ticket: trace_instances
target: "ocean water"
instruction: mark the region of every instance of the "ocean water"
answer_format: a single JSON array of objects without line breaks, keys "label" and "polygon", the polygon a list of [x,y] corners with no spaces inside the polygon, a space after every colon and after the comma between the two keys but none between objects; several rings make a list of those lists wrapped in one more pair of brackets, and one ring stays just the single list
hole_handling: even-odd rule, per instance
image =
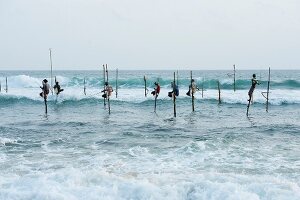
[{"label": "ocean water", "polygon": [[[265,100],[261,93],[267,89],[268,70],[246,71],[236,71],[236,89],[234,93],[232,71],[193,71],[193,76],[199,87],[204,87],[203,98],[200,90],[195,95],[195,112],[192,112],[191,98],[185,95],[190,81],[190,71],[178,71],[178,78],[180,94],[176,101],[177,117],[173,118],[173,101],[166,95],[171,89],[170,83],[173,79],[173,71],[119,71],[118,80],[118,99],[113,92],[111,99],[111,115],[108,114],[108,108],[104,107],[101,92],[103,85],[103,72],[99,71],[53,71],[64,90],[58,97],[50,95],[48,101],[48,115],[45,114],[44,102],[39,96],[41,81],[50,77],[50,71],[0,71],[1,90],[0,99],[0,199],[174,199],[300,199],[300,71],[271,71],[270,102],[268,114],[265,109]],[[257,78],[261,81],[254,93],[254,102],[249,109],[249,117],[246,116],[247,99],[253,73],[257,73]],[[157,111],[154,113],[154,99],[150,93],[158,79],[162,88],[157,101]],[[114,88],[116,80],[115,71],[109,72],[109,81]],[[217,80],[220,80],[222,104],[218,104]],[[147,78],[148,96],[144,97],[144,74]],[[86,76],[86,96],[83,92],[83,82]],[[5,77],[8,77],[8,92],[5,91]]]}]

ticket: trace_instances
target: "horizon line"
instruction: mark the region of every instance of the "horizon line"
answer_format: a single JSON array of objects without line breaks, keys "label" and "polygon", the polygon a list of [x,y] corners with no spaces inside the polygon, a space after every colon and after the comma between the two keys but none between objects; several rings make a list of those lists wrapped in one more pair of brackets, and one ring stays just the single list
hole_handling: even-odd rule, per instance
[{"label": "horizon line", "polygon": [[[230,71],[234,70],[229,68],[225,69],[184,69],[143,69],[126,69],[112,68],[114,69],[110,69],[110,71],[118,69],[120,71],[172,71],[176,70],[181,71],[223,71]],[[101,71],[103,69],[93,69],[95,68],[87,69],[65,69],[59,68],[61,69],[53,69],[53,71],[96,71],[100,70]],[[0,71],[50,71],[50,69],[0,69]],[[267,68],[252,68],[246,69],[244,68],[240,69],[236,68],[236,71],[240,71],[259,70],[268,70],[269,67],[265,67]],[[272,69],[272,67],[271,66],[271,70],[275,71],[276,70],[280,71],[283,70],[300,70],[300,68],[296,69],[297,68],[287,68],[289,69],[278,68]]]}]

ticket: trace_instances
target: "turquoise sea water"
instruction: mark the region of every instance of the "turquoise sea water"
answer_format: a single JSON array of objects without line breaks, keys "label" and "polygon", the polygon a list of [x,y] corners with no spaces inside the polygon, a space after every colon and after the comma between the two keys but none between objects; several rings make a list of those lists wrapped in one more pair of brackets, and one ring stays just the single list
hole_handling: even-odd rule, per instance
[{"label": "turquoise sea water", "polygon": [[[199,87],[204,87],[203,99],[200,91],[195,94],[195,112],[192,112],[191,98],[185,95],[190,83],[190,71],[178,71],[180,95],[177,99],[177,117],[173,118],[173,101],[166,95],[171,89],[170,83],[173,78],[173,71],[120,71],[118,81],[119,87],[117,99],[114,92],[111,101],[111,115],[104,106],[101,92],[103,85],[103,71],[55,71],[54,74],[65,90],[60,96],[50,95],[48,103],[48,115],[44,114],[44,103],[39,96],[41,81],[50,77],[49,71],[0,71],[1,90],[0,99],[0,199],[290,199],[300,199],[300,71],[271,71],[271,83],[269,112],[265,112],[265,100],[261,93],[267,89],[268,71],[237,71],[236,91],[234,93],[232,71],[193,71],[193,75]],[[250,106],[249,117],[246,116],[247,99],[253,72],[261,82],[254,92],[254,104]],[[150,93],[158,79],[162,88],[157,101],[157,112],[154,114],[154,99]],[[109,71],[109,81],[115,89],[115,71]],[[218,104],[217,80],[220,80],[222,104]],[[144,96],[144,74],[147,78],[148,96]],[[87,96],[83,92],[83,82],[86,76],[86,88]],[[5,77],[8,77],[8,91],[5,93]]]}]

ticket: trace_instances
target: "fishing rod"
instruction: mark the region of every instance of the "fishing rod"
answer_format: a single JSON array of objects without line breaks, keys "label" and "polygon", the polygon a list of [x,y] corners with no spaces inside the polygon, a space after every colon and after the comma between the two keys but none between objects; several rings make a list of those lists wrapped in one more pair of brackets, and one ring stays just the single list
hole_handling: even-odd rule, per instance
[{"label": "fishing rod", "polygon": [[53,82],[52,78],[53,80],[53,74],[52,59],[52,50],[53,49],[49,48],[49,52],[50,62],[50,69],[51,67],[50,71],[51,69],[50,74],[51,74],[50,81],[51,87],[50,87],[52,95],[53,95],[53,89],[52,91],[53,84],[52,80]]},{"label": "fishing rod", "polygon": [[102,93],[102,91],[99,92],[86,96],[86,98],[92,97]]},{"label": "fishing rod", "polygon": [[227,72],[227,76],[232,77],[233,75],[233,89],[235,93],[236,89],[236,72],[235,63],[233,66],[233,73],[232,74],[228,73]]}]

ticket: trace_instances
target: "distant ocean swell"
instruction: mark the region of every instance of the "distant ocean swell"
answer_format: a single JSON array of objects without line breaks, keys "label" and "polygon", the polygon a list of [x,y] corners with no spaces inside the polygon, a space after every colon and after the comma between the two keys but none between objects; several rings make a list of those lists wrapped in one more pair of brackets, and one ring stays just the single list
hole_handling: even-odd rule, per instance
[{"label": "distant ocean swell", "polygon": [[[87,88],[103,88],[103,81],[102,77],[71,77],[57,76],[57,79],[63,87],[84,87],[84,78],[85,80]],[[39,78],[26,75],[18,75],[14,76],[8,77],[8,87],[17,88],[38,88],[41,84],[43,78]],[[199,88],[210,89],[217,89],[217,82],[219,81],[222,89],[228,90],[232,90],[234,86],[232,78],[212,79],[205,79],[201,77],[195,77]],[[118,80],[118,88],[144,88],[144,81],[143,77],[139,78],[135,77],[131,78],[124,78],[120,77]],[[292,79],[286,79],[288,80],[273,81],[272,80],[270,84],[272,89],[300,89],[300,81]],[[147,87],[153,87],[155,81],[159,81],[161,87],[166,88],[170,87],[170,83],[174,80],[170,78],[150,78],[146,80]],[[236,79],[236,89],[249,89],[251,84],[250,79]],[[190,79],[179,78],[178,83],[181,88],[187,88],[190,83]],[[0,77],[1,85],[3,91],[5,87],[5,77]],[[264,80],[259,82],[262,84],[258,87],[267,88],[267,82],[268,81]],[[109,79],[111,85],[116,86],[116,78]]]},{"label": "distant ocean swell", "polygon": [[[95,103],[102,102],[101,91],[103,87],[103,81],[100,77],[88,77],[85,79],[86,83],[86,96],[83,91],[84,85],[84,77],[74,76],[69,77],[63,76],[56,76],[57,79],[65,90],[57,97],[54,95],[49,95],[48,102],[63,105],[76,105],[82,103]],[[1,84],[0,103],[1,106],[26,103],[27,104],[35,104],[44,100],[39,95],[41,82],[43,78],[24,75],[8,76],[8,92],[5,91],[5,77],[0,77]],[[115,97],[115,90],[111,98],[111,101],[121,105],[124,102],[143,105],[150,104],[154,101],[154,97],[150,94],[153,89],[153,83],[158,80],[153,78],[147,79],[147,86],[148,94],[146,98],[144,95],[144,82],[143,77],[137,78],[138,75],[134,75],[133,78],[120,78],[118,81],[118,98]],[[289,79],[287,80],[276,80],[271,82],[270,96],[269,101],[271,105],[300,104],[300,81]],[[236,92],[233,91],[233,80],[226,78],[220,80],[221,88],[221,102],[227,104],[247,104],[248,92],[250,85],[250,80],[237,79],[236,84]],[[195,94],[196,103],[216,103],[218,98],[217,83],[217,79],[206,80],[200,77],[197,80],[198,86],[200,90]],[[158,78],[161,85],[161,93],[157,100],[162,104],[169,104],[172,99],[167,96],[168,92],[172,90],[170,85],[172,78]],[[179,84],[180,94],[177,100],[180,103],[189,103],[191,98],[185,94],[187,92],[190,82],[188,79],[178,79]],[[254,97],[255,103],[261,104],[265,104],[266,101],[260,92],[265,92],[267,87],[267,81],[263,81],[257,87],[254,93]],[[110,79],[110,82],[115,89],[116,79]],[[202,85],[203,87],[203,98],[201,93]]]},{"label": "distant ocean swell", "polygon": [[[87,90],[87,95],[84,96],[83,89],[80,89],[72,87],[68,91],[64,92],[58,96],[49,94],[48,101],[51,104],[68,105],[91,104],[96,104],[103,101],[101,90]],[[43,99],[39,95],[40,89],[11,89],[9,93],[0,93],[0,106],[19,104],[33,104],[42,103]],[[118,94],[118,98],[116,98],[115,93],[112,94],[111,99],[112,104],[117,104],[128,103],[142,105],[154,103],[154,97],[150,94],[151,90],[149,90],[146,98],[144,95],[144,89],[119,89]],[[300,91],[292,90],[294,91],[276,89],[278,90],[272,90],[269,96],[269,103],[272,105],[300,104]],[[239,90],[235,92],[228,90],[221,90],[221,102],[227,104],[235,104],[240,105],[247,104],[248,90]],[[197,92],[195,96],[196,103],[218,103],[218,90],[203,90],[203,99],[202,96],[201,91]],[[168,92],[171,91],[171,88],[162,89],[157,101],[161,104],[171,104],[171,98],[167,96]],[[177,96],[177,103],[189,104],[192,98],[184,94],[188,91],[181,89],[179,98]],[[261,93],[266,90],[256,90],[254,93],[254,102],[257,104],[265,104],[266,100]]]}]

